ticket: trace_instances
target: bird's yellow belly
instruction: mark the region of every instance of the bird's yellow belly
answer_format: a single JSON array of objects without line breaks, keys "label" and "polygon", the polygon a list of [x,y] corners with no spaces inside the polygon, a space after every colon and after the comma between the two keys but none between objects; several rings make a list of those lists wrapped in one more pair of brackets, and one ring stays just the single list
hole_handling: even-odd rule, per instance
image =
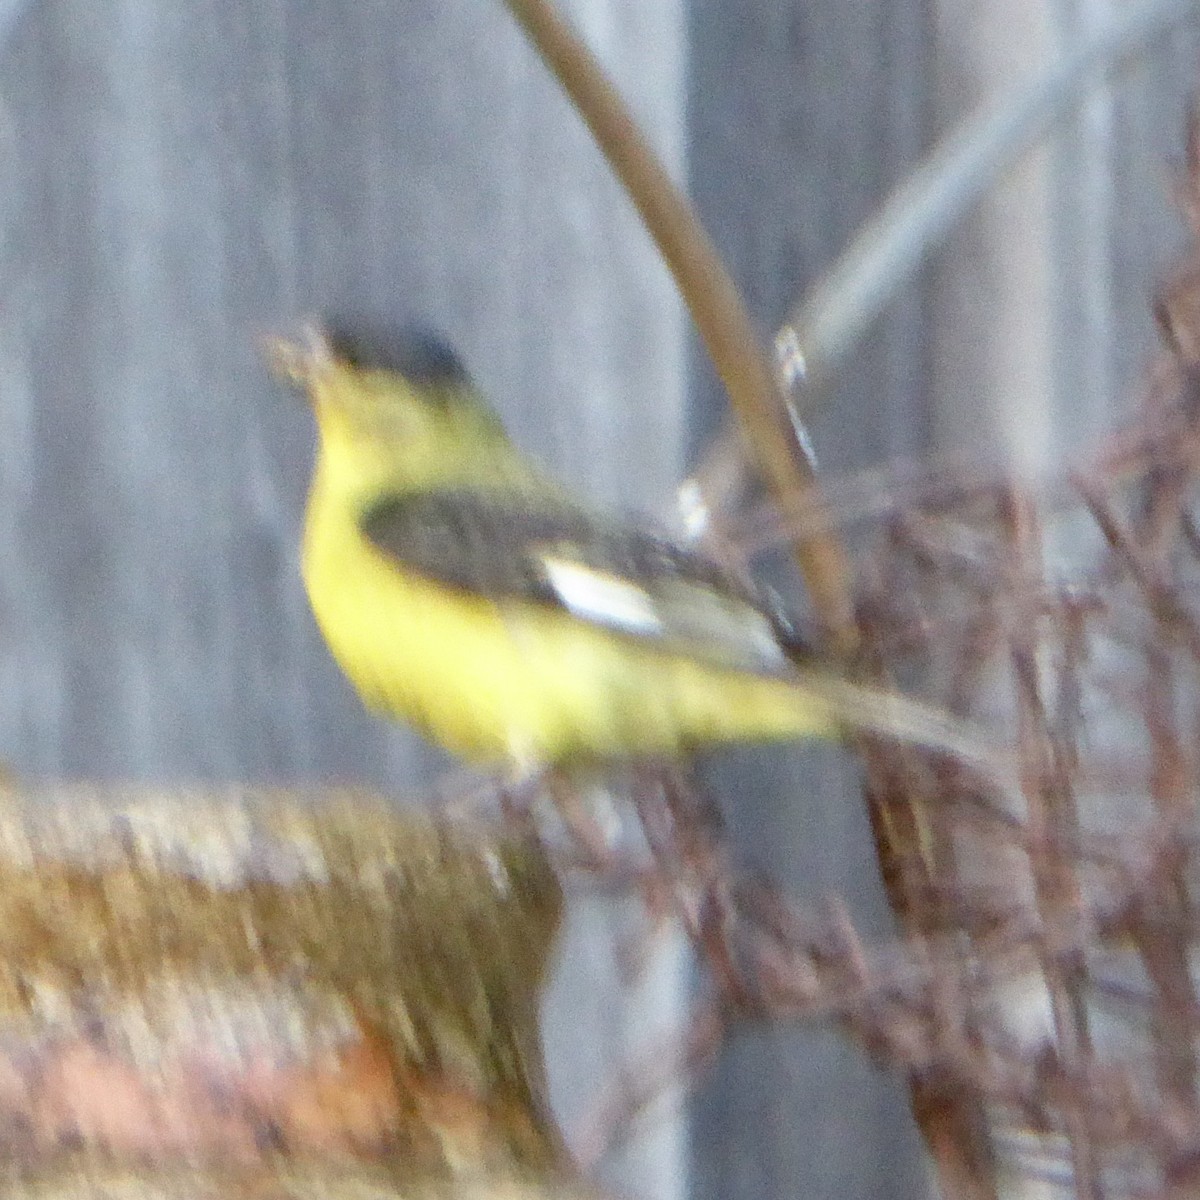
[{"label": "bird's yellow belly", "polygon": [[497,603],[405,573],[367,541],[352,522],[316,520],[305,531],[304,574],[314,613],[333,654],[370,708],[409,721],[452,750],[473,760],[527,763],[676,753],[695,743],[786,737],[830,731],[830,719],[785,681],[717,667],[691,656],[658,652],[644,643],[590,625],[557,610],[533,603]]}]

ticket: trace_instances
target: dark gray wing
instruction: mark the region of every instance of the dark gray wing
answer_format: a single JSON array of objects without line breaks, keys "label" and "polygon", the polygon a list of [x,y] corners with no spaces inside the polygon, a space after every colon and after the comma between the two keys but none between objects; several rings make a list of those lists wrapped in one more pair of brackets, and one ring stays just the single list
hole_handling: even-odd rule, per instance
[{"label": "dark gray wing", "polygon": [[462,489],[391,495],[365,512],[360,526],[374,545],[408,569],[438,583],[493,599],[498,603],[521,601],[557,608],[594,625],[671,650],[682,650],[720,664],[762,671],[780,670],[799,649],[799,643],[736,577],[709,558],[652,531],[573,508],[541,505],[536,500]]}]

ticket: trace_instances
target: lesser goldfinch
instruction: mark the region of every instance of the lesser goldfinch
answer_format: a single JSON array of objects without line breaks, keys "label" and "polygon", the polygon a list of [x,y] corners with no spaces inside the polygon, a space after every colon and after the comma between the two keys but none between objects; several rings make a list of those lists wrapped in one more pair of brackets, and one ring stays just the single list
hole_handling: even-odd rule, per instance
[{"label": "lesser goldfinch", "polygon": [[311,332],[306,343],[274,346],[275,365],[309,392],[320,438],[303,534],[302,569],[313,612],[333,655],[371,709],[412,723],[434,740],[471,761],[528,767],[679,754],[719,743],[837,736],[843,726],[866,728],[958,753],[968,744],[958,723],[892,692],[861,687],[806,662],[789,631],[750,589],[719,563],[648,528],[593,513],[516,448],[450,348],[433,335],[408,331],[385,336],[331,325]]}]

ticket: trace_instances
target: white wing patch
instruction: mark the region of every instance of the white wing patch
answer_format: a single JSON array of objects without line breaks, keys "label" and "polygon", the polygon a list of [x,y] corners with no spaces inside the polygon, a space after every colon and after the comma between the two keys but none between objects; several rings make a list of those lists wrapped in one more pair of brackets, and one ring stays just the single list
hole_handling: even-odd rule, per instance
[{"label": "white wing patch", "polygon": [[634,582],[612,574],[599,571],[584,564],[557,557],[541,557],[546,579],[564,608],[583,619],[637,636],[662,636],[665,632],[661,614],[657,611],[654,598]]},{"label": "white wing patch", "polygon": [[643,583],[563,556],[561,551],[536,555],[547,583],[564,609],[576,617],[627,635],[659,640],[665,650],[688,648],[700,652],[708,660],[732,667],[763,672],[783,671],[789,663],[771,621],[751,603],[676,576],[666,575]]}]

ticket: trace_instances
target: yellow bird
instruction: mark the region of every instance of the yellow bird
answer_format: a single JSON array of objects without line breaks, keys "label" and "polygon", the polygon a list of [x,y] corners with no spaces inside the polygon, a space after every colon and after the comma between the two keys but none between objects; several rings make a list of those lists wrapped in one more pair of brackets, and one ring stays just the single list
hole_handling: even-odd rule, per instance
[{"label": "yellow bird", "polygon": [[978,749],[958,723],[898,694],[858,686],[807,663],[792,635],[764,603],[722,565],[647,528],[595,514],[518,451],[450,348],[429,334],[313,329],[306,343],[274,346],[275,365],[310,396],[320,437],[303,538],[302,569],[312,608],[329,648],[370,709],[410,723],[469,761],[527,767],[674,755],[720,743],[837,736],[844,726],[866,728],[962,755]]}]

